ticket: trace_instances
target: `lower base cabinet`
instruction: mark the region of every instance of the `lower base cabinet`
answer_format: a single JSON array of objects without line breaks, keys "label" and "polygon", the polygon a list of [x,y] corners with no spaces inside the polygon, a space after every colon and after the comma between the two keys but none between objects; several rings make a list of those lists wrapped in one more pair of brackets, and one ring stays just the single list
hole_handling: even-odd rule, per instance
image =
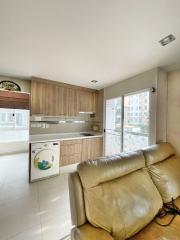
[{"label": "lower base cabinet", "polygon": [[79,140],[65,140],[60,142],[60,166],[64,166],[76,163],[77,162],[81,162],[82,158],[82,139],[77,139]]},{"label": "lower base cabinet", "polygon": [[92,160],[97,158],[98,157],[102,156],[102,150],[103,142],[103,138],[101,137],[96,137],[94,138],[87,138],[82,140],[82,161],[85,161],[89,159],[93,159]]},{"label": "lower base cabinet", "polygon": [[85,161],[89,159],[94,159],[98,157],[102,156],[103,144],[103,138],[101,137],[96,137],[92,138],[88,138],[75,140],[64,140],[60,142],[60,166],[64,166],[72,164],[79,163],[83,161]]}]

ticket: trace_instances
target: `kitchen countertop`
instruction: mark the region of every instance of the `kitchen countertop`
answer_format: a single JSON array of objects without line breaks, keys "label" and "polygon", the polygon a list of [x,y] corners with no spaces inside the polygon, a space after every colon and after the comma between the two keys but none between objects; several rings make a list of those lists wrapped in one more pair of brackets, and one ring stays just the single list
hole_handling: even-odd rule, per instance
[{"label": "kitchen countertop", "polygon": [[[29,140],[30,143],[42,142],[55,141],[70,140],[79,139],[90,138],[99,137],[103,137],[103,133],[101,132],[75,132],[73,133],[66,133],[50,134],[44,134],[34,135],[30,135]],[[93,136],[85,136],[81,135],[84,133],[93,134]]]}]

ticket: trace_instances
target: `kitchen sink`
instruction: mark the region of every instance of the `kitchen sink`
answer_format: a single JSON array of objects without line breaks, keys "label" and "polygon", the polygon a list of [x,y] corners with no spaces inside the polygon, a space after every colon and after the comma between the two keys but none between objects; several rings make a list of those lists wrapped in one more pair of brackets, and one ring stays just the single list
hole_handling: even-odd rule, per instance
[{"label": "kitchen sink", "polygon": [[79,135],[86,136],[95,136],[93,134],[89,133],[82,133]]}]

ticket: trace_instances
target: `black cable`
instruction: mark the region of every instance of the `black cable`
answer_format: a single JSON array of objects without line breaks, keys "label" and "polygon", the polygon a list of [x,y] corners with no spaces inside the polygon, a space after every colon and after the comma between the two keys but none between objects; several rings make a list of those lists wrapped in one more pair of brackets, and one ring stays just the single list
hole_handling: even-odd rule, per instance
[{"label": "black cable", "polygon": [[174,204],[174,200],[172,197],[172,201],[169,203],[163,204],[163,208],[161,209],[160,210],[156,217],[160,218],[161,219],[167,215],[173,215],[173,216],[170,221],[166,224],[163,224],[159,223],[155,218],[155,222],[159,225],[163,227],[169,226],[173,221],[177,215],[180,215],[180,209]]},{"label": "black cable", "polygon": [[165,227],[171,225],[171,224],[177,215],[173,215],[173,216],[170,221],[166,224],[162,224],[160,223],[155,219],[156,224],[161,225],[159,226]]}]

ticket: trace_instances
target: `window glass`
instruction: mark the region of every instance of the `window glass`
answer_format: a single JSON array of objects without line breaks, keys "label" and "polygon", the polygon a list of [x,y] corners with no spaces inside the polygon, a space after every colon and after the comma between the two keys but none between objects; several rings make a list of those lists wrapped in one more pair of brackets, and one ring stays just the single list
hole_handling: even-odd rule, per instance
[{"label": "window glass", "polygon": [[[126,151],[131,151],[135,150],[140,149],[149,145],[149,91],[144,92],[131,95],[125,96],[124,99],[124,118],[123,137],[123,150]],[[135,110],[134,111],[134,115],[130,119],[129,114],[129,108],[134,105],[134,102],[130,100],[135,98],[138,103]]]},{"label": "window glass", "polygon": [[29,137],[29,111],[27,110],[12,109],[8,109],[0,108],[0,142],[2,143],[11,142],[28,141]]},{"label": "window glass", "polygon": [[[145,91],[133,94],[126,96],[121,97],[114,99],[110,99],[106,101],[106,121],[105,144],[105,155],[111,155],[119,153],[123,151],[133,151],[145,147],[149,145],[149,135],[150,137],[149,130],[150,122],[149,118],[150,116],[150,112],[149,101],[150,95],[149,91]],[[123,117],[124,121],[121,121]]]}]

